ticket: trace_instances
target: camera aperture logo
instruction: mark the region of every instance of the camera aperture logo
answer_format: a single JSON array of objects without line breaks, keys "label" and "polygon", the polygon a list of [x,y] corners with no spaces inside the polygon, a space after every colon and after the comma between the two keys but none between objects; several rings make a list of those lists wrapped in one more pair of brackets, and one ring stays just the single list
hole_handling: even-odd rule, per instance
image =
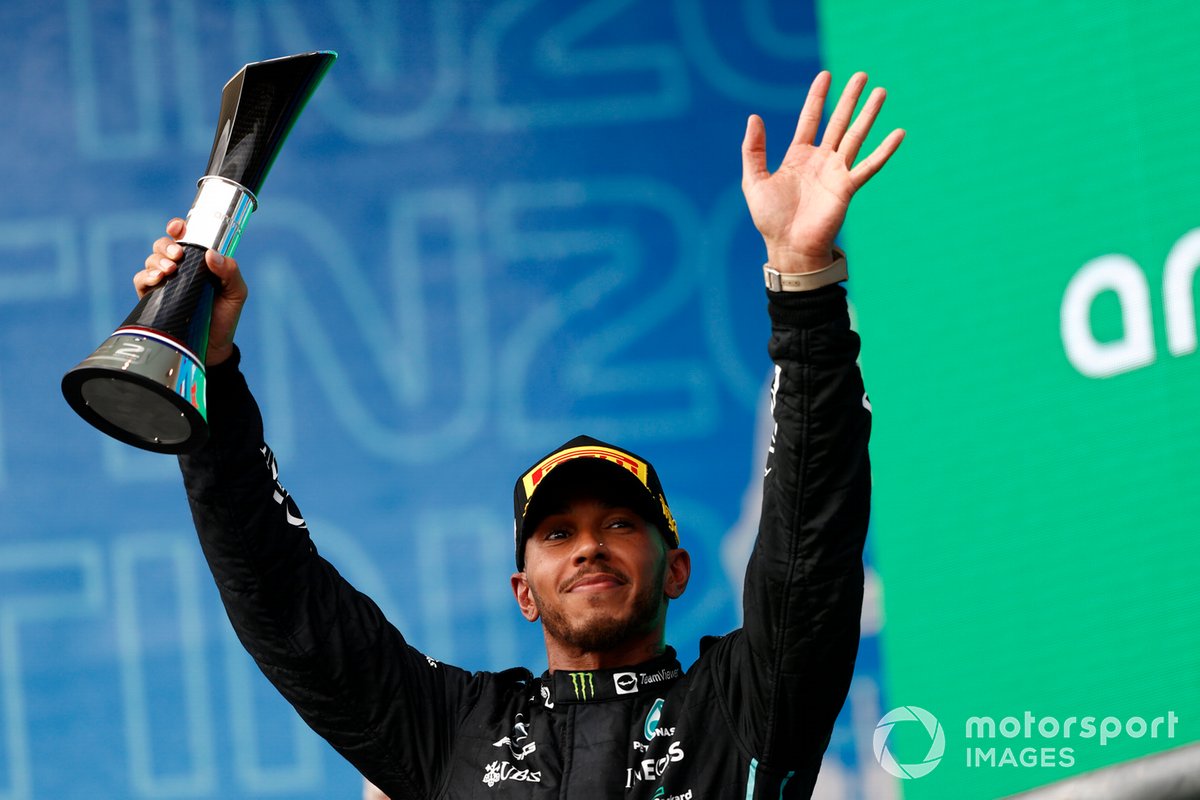
[{"label": "camera aperture logo", "polygon": [[[940,763],[945,751],[945,736],[943,728],[935,716],[925,709],[914,706],[903,706],[890,711],[882,717],[875,729],[873,740],[873,748],[876,759],[887,772],[896,777],[904,779],[913,779],[922,777],[928,774]],[[921,762],[903,764],[898,762],[886,744],[894,726],[899,724],[921,724],[930,738],[929,750]]]}]

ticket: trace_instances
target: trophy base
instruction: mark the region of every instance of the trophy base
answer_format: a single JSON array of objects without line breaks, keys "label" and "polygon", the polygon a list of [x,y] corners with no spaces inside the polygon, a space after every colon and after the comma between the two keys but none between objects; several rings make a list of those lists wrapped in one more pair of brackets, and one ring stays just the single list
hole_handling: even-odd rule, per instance
[{"label": "trophy base", "polygon": [[62,389],[65,399],[82,418],[104,433],[125,443],[154,452],[173,454],[186,453],[202,445],[207,438],[204,367],[196,356],[161,334],[146,329],[122,328],[116,331],[90,356],[63,376]]}]

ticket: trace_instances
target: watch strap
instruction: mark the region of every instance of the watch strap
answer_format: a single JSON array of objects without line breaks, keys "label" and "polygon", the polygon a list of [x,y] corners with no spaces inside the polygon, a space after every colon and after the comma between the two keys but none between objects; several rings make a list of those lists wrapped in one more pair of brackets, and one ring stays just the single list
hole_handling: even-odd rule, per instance
[{"label": "watch strap", "polygon": [[798,274],[782,273],[772,268],[769,263],[763,265],[766,289],[777,292],[790,292],[809,291],[843,281],[848,280],[848,267],[845,255],[839,250],[835,252],[836,258],[829,266],[817,271]]}]

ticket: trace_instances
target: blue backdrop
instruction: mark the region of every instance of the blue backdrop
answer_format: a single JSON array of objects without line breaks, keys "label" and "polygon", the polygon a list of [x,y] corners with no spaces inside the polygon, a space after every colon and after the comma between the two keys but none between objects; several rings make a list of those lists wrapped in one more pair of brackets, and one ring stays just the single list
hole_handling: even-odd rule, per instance
[{"label": "blue backdrop", "polygon": [[[135,302],[130,280],[169,217],[187,212],[211,145],[221,87],[244,63],[317,48],[341,53],[275,164],[238,254],[252,291],[238,338],[283,473],[323,552],[426,653],[469,668],[545,667],[540,631],[521,619],[510,596],[512,481],[537,456],[581,431],[616,441],[654,460],[695,560],[689,594],[673,606],[668,636],[689,663],[700,635],[736,627],[741,572],[754,526],[768,364],[760,266],[765,255],[741,199],[739,146],[748,112],[765,116],[773,159],[779,159],[820,56],[812,4],[788,0],[348,1],[50,0],[0,4],[2,149],[7,190],[0,202],[0,798],[321,798],[358,796],[359,779],[271,690],[232,637],[196,544],[174,460],[110,442],[78,419],[61,399],[58,380],[119,323]],[[870,755],[871,734],[880,715],[877,592],[872,579],[859,672],[830,748],[819,797],[882,797],[892,792]]]}]

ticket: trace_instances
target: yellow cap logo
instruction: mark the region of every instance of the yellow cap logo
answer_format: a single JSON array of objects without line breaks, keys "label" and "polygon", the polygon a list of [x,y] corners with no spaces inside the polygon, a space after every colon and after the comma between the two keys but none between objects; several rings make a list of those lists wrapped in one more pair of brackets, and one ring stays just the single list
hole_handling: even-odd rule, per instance
[{"label": "yellow cap logo", "polygon": [[647,485],[648,477],[648,467],[646,463],[625,453],[608,447],[590,445],[565,449],[545,458],[522,477],[526,498],[532,497],[535,488],[553,468],[569,460],[582,457],[597,458],[610,461],[630,471],[643,485]]}]

